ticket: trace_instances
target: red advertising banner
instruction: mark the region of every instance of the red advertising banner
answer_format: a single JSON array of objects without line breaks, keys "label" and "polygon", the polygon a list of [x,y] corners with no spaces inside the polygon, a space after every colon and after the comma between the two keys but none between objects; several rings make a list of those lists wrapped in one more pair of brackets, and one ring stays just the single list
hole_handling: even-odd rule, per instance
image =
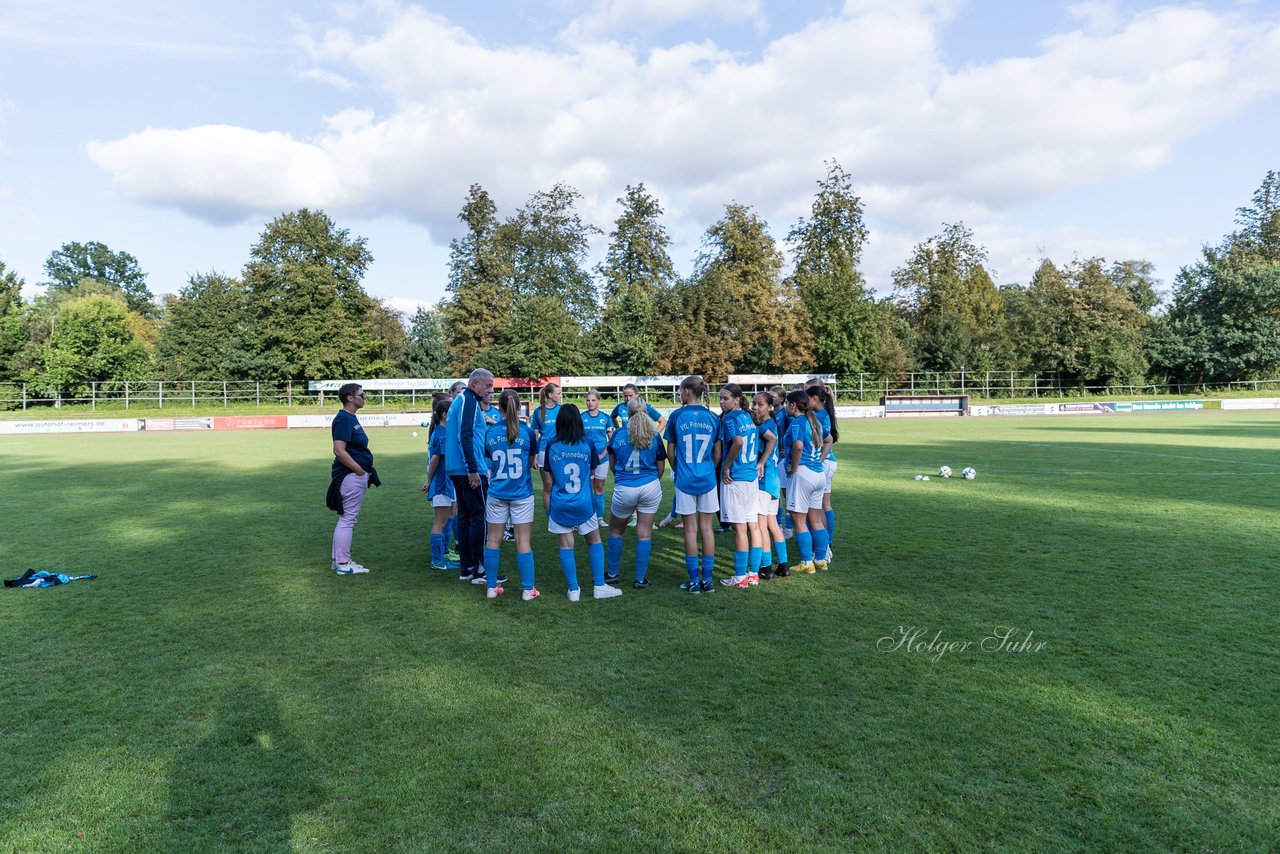
[{"label": "red advertising banner", "polygon": [[494,388],[498,390],[507,388],[520,389],[537,389],[550,383],[561,384],[561,376],[527,379],[529,378],[504,378],[494,377]]},{"label": "red advertising banner", "polygon": [[281,415],[277,416],[239,416],[213,417],[213,429],[218,430],[271,429],[284,429],[288,427],[287,416]]}]

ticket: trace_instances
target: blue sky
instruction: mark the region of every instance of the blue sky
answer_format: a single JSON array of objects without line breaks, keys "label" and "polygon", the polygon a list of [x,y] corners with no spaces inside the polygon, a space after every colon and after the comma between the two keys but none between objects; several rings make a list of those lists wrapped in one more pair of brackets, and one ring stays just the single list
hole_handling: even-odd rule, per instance
[{"label": "blue sky", "polygon": [[468,185],[479,182],[509,215],[532,193],[563,179],[583,192],[582,215],[608,232],[625,185],[642,180],[664,203],[677,269],[689,273],[702,234],[731,200],[752,205],[780,239],[806,210],[826,159],[836,158],[853,177],[872,229],[863,272],[881,294],[915,243],[962,219],[988,249],[999,283],[1024,283],[1040,257],[1148,258],[1167,287],[1204,242],[1217,242],[1268,170],[1280,167],[1280,6],[1270,1],[1021,3],[1002,0],[862,0],[787,3],[741,0],[311,3],[5,0],[0,3],[0,258],[36,291],[45,257],[64,242],[97,240],[137,256],[155,293],[177,292],[193,273],[238,273],[264,224],[279,212],[306,205],[323,208],[352,233],[366,237],[375,259],[365,286],[406,311],[444,296],[447,250]]}]

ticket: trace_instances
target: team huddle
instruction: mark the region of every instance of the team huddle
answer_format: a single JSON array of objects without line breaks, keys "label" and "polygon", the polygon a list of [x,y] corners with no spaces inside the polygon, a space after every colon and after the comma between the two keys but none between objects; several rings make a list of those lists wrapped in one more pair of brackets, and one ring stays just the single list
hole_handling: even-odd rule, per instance
[{"label": "team huddle", "polygon": [[[720,414],[707,407],[708,386],[701,377],[689,376],[679,385],[680,406],[666,418],[642,400],[634,384],[624,388],[624,400],[607,416],[600,408],[600,393],[588,391],[585,411],[562,401],[562,391],[555,383],[542,387],[539,405],[527,424],[521,420],[519,394],[507,388],[491,403],[492,376],[478,371],[463,394],[437,401],[432,412],[427,482],[422,486],[435,510],[430,543],[432,569],[458,571],[460,580],[484,585],[488,599],[502,596],[507,579],[498,573],[502,542],[514,540],[523,600],[538,598],[531,540],[535,506],[533,469],[539,470],[548,531],[558,538],[560,563],[570,601],[580,601],[574,534],[586,541],[594,599],[618,597],[627,529],[634,526],[634,588],[648,589],[652,536],[663,495],[661,480],[669,466],[675,485],[672,512],[656,524],[683,527],[687,579],[680,588],[693,593],[714,592],[716,515],[734,537],[733,571],[720,584],[741,590],[771,578],[828,569],[834,516],[829,498],[837,462],[831,447],[838,437],[833,398],[819,381],[786,392],[781,386],[748,397],[732,382],[719,388]],[[788,557],[787,536],[793,536],[801,558],[792,568]],[[605,489],[610,472],[615,482],[606,517]],[[345,575],[340,557],[335,531],[334,570]],[[450,553],[451,534],[457,533],[458,553]],[[341,460],[335,431],[335,470]]]}]

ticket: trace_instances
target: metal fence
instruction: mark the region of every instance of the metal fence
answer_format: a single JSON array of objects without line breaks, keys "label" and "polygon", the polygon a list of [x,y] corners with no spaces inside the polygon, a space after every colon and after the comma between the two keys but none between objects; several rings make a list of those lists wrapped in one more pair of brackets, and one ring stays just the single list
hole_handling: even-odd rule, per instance
[{"label": "metal fence", "polygon": [[[246,407],[304,407],[336,405],[336,393],[307,391],[306,383],[246,381],[149,381],[91,383],[83,392],[73,396],[42,393],[25,383],[0,382],[0,411],[67,406],[110,409],[182,409]],[[868,374],[842,375],[836,385],[841,401],[877,401],[884,394],[962,394],[991,399],[1058,397],[1174,395],[1254,392],[1280,395],[1280,378],[1249,380],[1209,386],[1201,384],[1082,385],[1065,383],[1056,375],[1007,371],[961,372],[917,372],[892,375]],[[369,391],[368,404],[425,410],[431,407],[433,389]],[[670,398],[670,387],[642,388],[645,399],[660,401]],[[536,402],[536,390],[529,395]]]}]

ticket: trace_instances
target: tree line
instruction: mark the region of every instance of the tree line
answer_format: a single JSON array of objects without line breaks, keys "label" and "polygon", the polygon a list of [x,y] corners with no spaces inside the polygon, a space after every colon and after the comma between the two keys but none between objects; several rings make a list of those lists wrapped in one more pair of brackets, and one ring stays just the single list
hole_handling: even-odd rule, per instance
[{"label": "tree line", "polygon": [[24,302],[21,280],[0,261],[0,379],[26,382],[40,394],[78,396],[89,383],[128,380],[284,380],[463,375],[479,365],[505,376],[700,373],[715,381],[731,373],[826,373],[1013,370],[1056,374],[1067,385],[1215,384],[1274,375],[1280,370],[1280,173],[1269,171],[1248,205],[1237,210],[1236,228],[1178,273],[1167,303],[1162,303],[1149,261],[1078,256],[1063,264],[1045,258],[1027,283],[996,284],[986,250],[963,222],[953,223],[917,245],[892,275],[892,293],[878,299],[859,270],[869,231],[850,175],[830,161],[809,208],[780,242],[751,206],[732,202],[706,231],[689,277],[676,274],[660,201],[641,184],[626,187],[600,264],[589,266],[589,242],[602,232],[579,216],[580,193],[563,183],[535,193],[515,213],[503,219],[487,190],[472,184],[458,217],[463,232],[450,243],[447,298],[407,320],[361,285],[373,259],[366,242],[315,209],[286,212],[266,225],[238,277],[216,272],[192,276],[178,294],[155,298],[135,257],[96,242],[65,244],[48,257],[44,294]]}]

